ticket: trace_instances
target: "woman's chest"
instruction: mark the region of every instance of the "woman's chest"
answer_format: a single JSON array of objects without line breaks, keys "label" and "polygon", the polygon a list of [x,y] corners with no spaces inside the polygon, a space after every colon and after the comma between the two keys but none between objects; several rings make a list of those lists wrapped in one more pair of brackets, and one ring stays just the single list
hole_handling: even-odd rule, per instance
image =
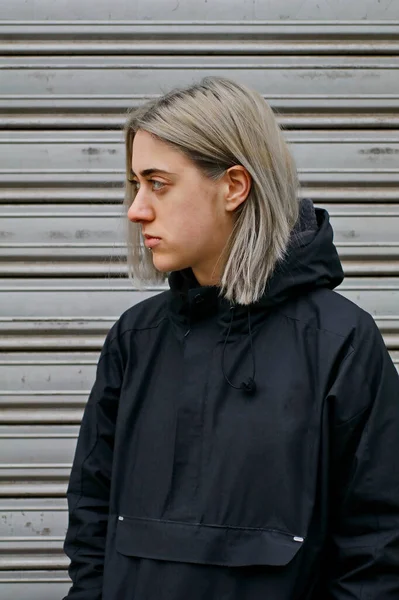
[{"label": "woman's chest", "polygon": [[245,515],[246,526],[263,527],[266,516],[269,527],[298,529],[302,501],[298,503],[298,494],[305,494],[306,503],[312,502],[316,480],[322,409],[321,382],[314,370],[309,351],[293,340],[273,340],[271,336],[256,335],[253,346],[256,365],[256,393],[251,395],[231,387],[223,374],[236,386],[252,371],[252,360],[249,339],[235,339],[227,344],[223,355],[223,343],[210,331],[193,330],[181,343],[172,335],[143,347],[139,362],[124,382],[119,409],[115,468],[119,473],[120,497],[140,514],[159,518],[204,520],[208,522],[241,524]]}]

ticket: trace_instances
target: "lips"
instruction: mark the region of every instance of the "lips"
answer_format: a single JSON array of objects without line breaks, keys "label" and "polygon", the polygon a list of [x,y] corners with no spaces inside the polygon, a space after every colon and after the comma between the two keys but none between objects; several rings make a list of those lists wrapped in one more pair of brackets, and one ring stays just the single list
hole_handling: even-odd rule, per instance
[{"label": "lips", "polygon": [[158,245],[161,241],[161,238],[154,236],[153,236],[149,234],[145,234],[144,237],[144,242],[146,247],[151,249]]}]

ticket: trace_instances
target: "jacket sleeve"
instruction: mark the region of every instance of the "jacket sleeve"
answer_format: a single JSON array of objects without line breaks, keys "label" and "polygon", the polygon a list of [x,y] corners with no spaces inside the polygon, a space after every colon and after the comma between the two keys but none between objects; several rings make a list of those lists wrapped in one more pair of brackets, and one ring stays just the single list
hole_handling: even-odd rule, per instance
[{"label": "jacket sleeve", "polygon": [[330,409],[333,416],[330,432],[330,483],[330,534],[327,571],[327,592],[324,596],[331,600],[391,600],[399,598],[399,378],[376,325],[368,314],[366,327],[357,341],[357,345],[346,358],[329,394]]},{"label": "jacket sleeve", "polygon": [[100,600],[102,595],[102,579],[109,506],[110,485],[116,417],[123,372],[121,358],[114,332],[115,326],[109,332],[104,344],[97,366],[96,377],[83,416],[67,492],[69,515],[69,522],[63,550],[71,561],[69,570],[72,586],[65,598],[69,600]]}]

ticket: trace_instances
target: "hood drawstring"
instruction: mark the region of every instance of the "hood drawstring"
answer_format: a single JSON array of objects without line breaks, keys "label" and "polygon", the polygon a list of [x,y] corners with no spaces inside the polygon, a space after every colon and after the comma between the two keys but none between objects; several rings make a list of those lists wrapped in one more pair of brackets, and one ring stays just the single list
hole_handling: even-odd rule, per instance
[{"label": "hood drawstring", "polygon": [[254,394],[256,390],[256,385],[255,378],[256,372],[255,357],[253,347],[253,339],[251,325],[250,312],[250,308],[248,308],[248,328],[250,340],[251,353],[253,368],[253,372],[251,377],[249,377],[238,386],[235,386],[228,378],[224,368],[225,350],[228,338],[230,334],[234,316],[235,307],[233,305],[230,309],[231,313],[231,317],[227,333],[225,339],[223,347],[222,356],[222,370],[224,377],[226,381],[231,387],[235,389],[239,389],[244,391],[248,394]]}]

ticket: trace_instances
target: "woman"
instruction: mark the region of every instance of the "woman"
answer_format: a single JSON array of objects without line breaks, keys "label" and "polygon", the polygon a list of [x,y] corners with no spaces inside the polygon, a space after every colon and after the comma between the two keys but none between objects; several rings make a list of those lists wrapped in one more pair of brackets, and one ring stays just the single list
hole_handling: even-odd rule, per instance
[{"label": "woman", "polygon": [[372,317],[332,290],[344,279],[327,213],[306,200],[299,203],[296,170],[271,110],[260,95],[224,78],[206,78],[201,83],[170,93],[131,112],[126,127],[127,175],[127,215],[131,225],[130,249],[133,275],[143,281],[161,281],[169,273],[169,290],[128,309],[109,331],[98,364],[96,378],[83,418],[68,491],[70,521],[65,543],[73,583],[68,600],[266,600],[387,599],[399,598],[399,379]]}]

